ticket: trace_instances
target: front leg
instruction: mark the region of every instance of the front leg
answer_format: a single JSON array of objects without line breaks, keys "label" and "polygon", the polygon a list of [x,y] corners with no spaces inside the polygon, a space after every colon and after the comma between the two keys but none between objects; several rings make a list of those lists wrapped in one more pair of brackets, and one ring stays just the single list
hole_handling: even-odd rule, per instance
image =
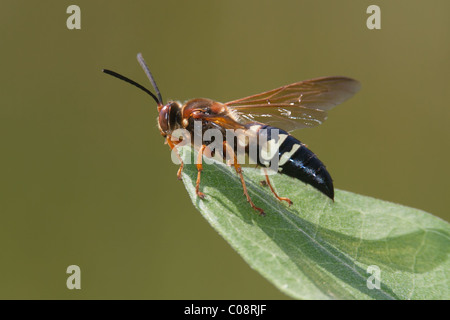
[{"label": "front leg", "polygon": [[196,193],[199,198],[204,199],[205,195],[201,192],[199,190],[200,183],[201,173],[203,169],[202,163],[202,159],[203,153],[206,147],[206,145],[202,145],[198,153],[197,160],[197,171],[198,171],[196,183]]},{"label": "front leg", "polygon": [[171,136],[166,137],[166,141],[169,146],[173,152],[175,152],[176,155],[180,162],[180,166],[177,172],[177,177],[180,181],[181,179],[181,175],[184,165],[183,161],[176,148],[176,144],[171,140]]}]

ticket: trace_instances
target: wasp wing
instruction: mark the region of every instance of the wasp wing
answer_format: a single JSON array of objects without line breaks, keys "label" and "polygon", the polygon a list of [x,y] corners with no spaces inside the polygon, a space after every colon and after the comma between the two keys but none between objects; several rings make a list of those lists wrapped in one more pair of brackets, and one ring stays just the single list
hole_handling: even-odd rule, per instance
[{"label": "wasp wing", "polygon": [[350,98],[360,89],[360,83],[353,79],[345,77],[324,77],[315,79],[298,82],[265,92],[225,103],[226,106],[233,109],[238,113],[240,117],[250,121],[262,122],[289,131],[319,125],[327,119],[327,111]]}]

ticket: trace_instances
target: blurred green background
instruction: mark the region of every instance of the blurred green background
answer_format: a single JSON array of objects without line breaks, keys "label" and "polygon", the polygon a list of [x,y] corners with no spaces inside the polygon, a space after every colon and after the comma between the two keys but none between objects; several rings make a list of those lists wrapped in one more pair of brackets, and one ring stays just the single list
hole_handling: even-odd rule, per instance
[{"label": "blurred green background", "polygon": [[[169,150],[156,128],[156,104],[146,95],[135,88],[101,73],[101,68],[110,68],[148,86],[148,81],[136,61],[136,53],[142,52],[150,66],[165,99],[185,100],[196,97],[206,97],[224,102],[294,82],[320,76],[343,75],[360,80],[363,88],[354,98],[331,111],[327,122],[320,127],[295,132],[295,136],[307,144],[328,167],[338,188],[422,209],[448,220],[450,112],[449,106],[450,36],[449,1],[219,1],[48,1],[40,2],[3,0],[0,7],[1,77],[0,137],[1,141],[0,224],[0,298],[38,298],[237,299],[283,299],[288,298],[250,268],[208,224],[194,208],[181,182],[176,179],[177,166],[171,163]],[[80,265],[82,290],[66,289],[66,267],[72,264]],[[381,7],[381,30],[368,30],[366,8],[373,3]],[[66,9],[71,3],[81,7],[81,30],[68,30]]]}]

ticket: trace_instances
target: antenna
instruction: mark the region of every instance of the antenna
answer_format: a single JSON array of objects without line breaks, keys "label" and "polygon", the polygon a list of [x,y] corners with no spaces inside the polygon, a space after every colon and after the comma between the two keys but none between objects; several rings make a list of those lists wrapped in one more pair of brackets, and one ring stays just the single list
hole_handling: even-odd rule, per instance
[{"label": "antenna", "polygon": [[149,90],[143,86],[132,80],[128,78],[113,71],[106,69],[102,69],[102,72],[106,73],[119,79],[129,83],[133,85],[142,90],[151,96],[155,101],[158,105],[158,106],[162,106],[162,100],[160,100],[160,93],[159,95],[159,99]]},{"label": "antenna", "polygon": [[138,53],[137,55],[137,59],[139,63],[143,69],[150,81],[158,97],[159,103],[157,104],[162,105],[163,105],[163,100],[160,92],[152,75],[141,53]]}]

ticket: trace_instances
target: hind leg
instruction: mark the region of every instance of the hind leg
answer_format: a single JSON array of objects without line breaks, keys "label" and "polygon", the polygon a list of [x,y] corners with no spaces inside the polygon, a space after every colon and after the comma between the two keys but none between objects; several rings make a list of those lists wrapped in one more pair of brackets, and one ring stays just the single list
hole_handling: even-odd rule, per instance
[{"label": "hind leg", "polygon": [[271,191],[279,201],[286,201],[289,205],[289,207],[293,203],[289,198],[283,197],[278,196],[278,195],[275,191],[271,183],[268,175],[266,169],[264,169],[265,177],[266,180],[261,182],[269,186],[269,187]]}]

